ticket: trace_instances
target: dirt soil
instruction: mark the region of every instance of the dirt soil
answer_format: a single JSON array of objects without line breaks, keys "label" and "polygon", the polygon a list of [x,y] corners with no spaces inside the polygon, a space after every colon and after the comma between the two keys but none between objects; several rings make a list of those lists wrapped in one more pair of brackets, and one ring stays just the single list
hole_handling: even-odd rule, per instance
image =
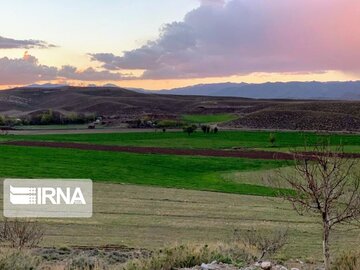
[{"label": "dirt soil", "polygon": [[[289,153],[265,151],[249,150],[223,150],[201,149],[179,149],[169,148],[147,147],[121,146],[89,144],[83,143],[59,142],[22,141],[9,141],[2,144],[8,145],[32,147],[44,147],[61,148],[85,150],[103,151],[136,153],[143,154],[154,154],[177,155],[202,156],[221,157],[227,157],[242,158],[255,159],[278,160],[293,160],[293,155]],[[360,154],[347,154],[343,157],[360,158]],[[311,159],[312,153],[304,153],[305,155],[309,155]]]},{"label": "dirt soil", "polygon": [[199,149],[180,149],[168,148],[146,147],[123,146],[103,145],[80,143],[58,142],[49,142],[27,141],[9,141],[2,144],[18,146],[37,147],[42,147],[63,148],[85,150],[105,151],[137,153],[142,154],[154,154],[177,155],[202,156],[223,157],[248,158],[251,159],[265,159],[292,160],[293,156],[288,153],[273,152],[267,151],[223,150]]}]

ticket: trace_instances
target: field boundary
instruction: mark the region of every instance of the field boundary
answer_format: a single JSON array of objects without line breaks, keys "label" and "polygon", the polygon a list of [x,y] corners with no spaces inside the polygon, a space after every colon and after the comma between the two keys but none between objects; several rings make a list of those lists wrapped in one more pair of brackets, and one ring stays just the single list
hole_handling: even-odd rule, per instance
[{"label": "field boundary", "polygon": [[62,142],[29,141],[7,141],[0,144],[7,145],[29,147],[43,147],[60,148],[84,150],[102,151],[135,153],[142,154],[156,154],[173,155],[196,156],[217,157],[240,158],[273,160],[293,160],[293,155],[290,153],[255,150],[224,150],[202,149],[178,149],[172,148],[150,147],[126,146],[104,145],[92,144],[84,143]]}]

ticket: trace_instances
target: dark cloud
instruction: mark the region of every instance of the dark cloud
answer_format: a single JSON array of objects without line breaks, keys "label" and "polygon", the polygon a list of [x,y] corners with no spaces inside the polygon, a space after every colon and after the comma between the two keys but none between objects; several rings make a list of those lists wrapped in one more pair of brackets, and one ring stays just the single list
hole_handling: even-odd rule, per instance
[{"label": "dark cloud", "polygon": [[104,53],[91,55],[92,59],[103,63],[103,67],[110,70],[133,69],[145,69],[142,79],[189,78],[213,76],[223,76],[247,74],[254,72],[318,72],[326,70],[339,70],[347,72],[360,72],[360,27],[360,1],[356,0],[341,1],[337,0],[321,0],[304,2],[303,0],[231,0],[226,2],[221,0],[202,0],[202,5],[186,15],[183,21],[167,24],[162,28],[158,39],[149,42],[140,48],[124,52],[122,56]]},{"label": "dark cloud", "polygon": [[108,71],[98,71],[92,68],[88,68],[84,70],[79,70],[72,66],[63,66],[61,69],[40,64],[37,58],[27,53],[25,53],[23,58],[17,59],[11,59],[7,57],[0,58],[0,85],[15,85],[28,84],[40,81],[49,81],[59,79],[87,81],[103,81],[120,80],[123,76],[118,73],[112,73]]},{"label": "dark cloud", "polygon": [[39,48],[44,49],[48,48],[57,47],[56,46],[40,40],[31,40],[33,39],[27,40],[17,40],[15,39],[7,38],[0,36],[0,49],[17,49],[21,48],[22,49]]}]

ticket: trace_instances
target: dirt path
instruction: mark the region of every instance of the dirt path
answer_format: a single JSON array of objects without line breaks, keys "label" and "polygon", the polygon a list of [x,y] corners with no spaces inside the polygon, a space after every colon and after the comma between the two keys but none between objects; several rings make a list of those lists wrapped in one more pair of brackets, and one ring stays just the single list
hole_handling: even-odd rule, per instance
[{"label": "dirt path", "polygon": [[[61,148],[85,150],[103,151],[136,153],[143,154],[154,154],[177,155],[202,156],[219,157],[227,157],[242,158],[255,159],[278,160],[293,160],[293,156],[291,153],[277,152],[253,150],[223,150],[201,149],[182,149],[170,148],[148,147],[122,146],[108,145],[102,145],[82,143],[62,142],[27,141],[8,141],[1,144],[7,145],[31,147],[44,147]],[[360,158],[360,154],[347,154],[343,156],[349,158]],[[312,153],[303,153],[311,157]]]},{"label": "dirt path", "polygon": [[3,143],[3,144],[7,145],[35,147],[43,147],[62,148],[86,150],[104,151],[136,153],[145,154],[155,154],[178,155],[203,156],[222,157],[234,157],[238,158],[261,159],[271,159],[290,160],[292,159],[292,155],[288,153],[284,153],[263,151],[248,151],[222,150],[200,149],[177,149],[169,148],[147,147],[121,146],[89,144],[82,143],[60,142],[26,141],[12,141]]}]

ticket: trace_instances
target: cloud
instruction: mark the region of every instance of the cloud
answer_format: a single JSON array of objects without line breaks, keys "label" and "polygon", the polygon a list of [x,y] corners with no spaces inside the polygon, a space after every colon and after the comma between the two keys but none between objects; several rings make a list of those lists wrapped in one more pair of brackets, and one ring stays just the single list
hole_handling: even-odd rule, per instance
[{"label": "cloud", "polygon": [[360,1],[356,0],[341,1],[337,0],[321,0],[304,2],[303,0],[232,0],[228,1],[216,0],[202,0],[200,7],[188,13],[183,21],[170,23],[161,28],[159,37],[155,40],[147,42],[144,46],[130,51],[126,51],[120,56],[106,53],[92,54],[92,60],[101,62],[104,68],[111,70],[132,69],[141,69],[145,71],[141,78],[148,79],[185,78],[197,78],[213,76],[245,75],[255,72],[320,72],[326,70],[338,70],[346,72],[360,72],[360,27]]},{"label": "cloud", "polygon": [[29,54],[25,53],[23,58],[17,59],[12,59],[5,57],[0,59],[0,85],[25,84],[32,83],[37,81],[50,80],[56,78],[57,73],[57,69],[53,67],[47,67],[49,66],[39,64],[37,59]]},{"label": "cloud", "polygon": [[225,4],[225,0],[202,0],[200,1],[201,5],[223,5]]},{"label": "cloud", "polygon": [[20,49],[18,48],[24,49],[37,48],[44,49],[48,48],[57,47],[56,46],[40,40],[31,40],[33,39],[27,40],[19,40],[8,38],[7,38],[0,36],[0,49]]},{"label": "cloud", "polygon": [[108,71],[98,71],[92,68],[88,68],[84,70],[79,70],[75,67],[71,66],[64,66],[60,68],[43,65],[40,64],[37,58],[25,52],[23,58],[15,59],[11,59],[7,57],[0,58],[0,85],[17,85],[28,84],[43,81],[49,81],[58,79],[62,79],[86,81],[104,81],[119,80],[124,77],[119,73],[112,73]]},{"label": "cloud", "polygon": [[117,73],[112,73],[108,71],[98,71],[90,67],[82,71],[77,70],[77,68],[69,65],[65,66],[63,66],[58,72],[58,76],[63,78],[66,79],[74,80],[87,81],[105,81],[118,80],[123,79],[121,75]]}]

